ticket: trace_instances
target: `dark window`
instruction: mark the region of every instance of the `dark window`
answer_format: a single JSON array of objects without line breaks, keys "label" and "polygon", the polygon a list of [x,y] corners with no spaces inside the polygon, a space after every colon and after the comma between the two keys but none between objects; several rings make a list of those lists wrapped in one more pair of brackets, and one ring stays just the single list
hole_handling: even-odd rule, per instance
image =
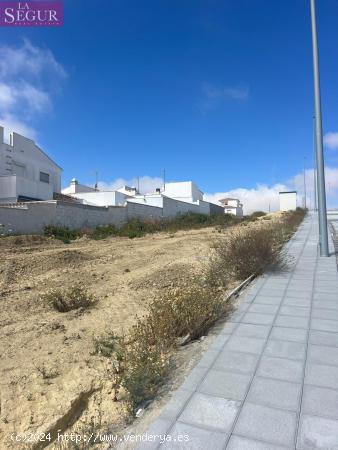
[{"label": "dark window", "polygon": [[40,182],[49,183],[49,174],[42,172],[40,172]]}]

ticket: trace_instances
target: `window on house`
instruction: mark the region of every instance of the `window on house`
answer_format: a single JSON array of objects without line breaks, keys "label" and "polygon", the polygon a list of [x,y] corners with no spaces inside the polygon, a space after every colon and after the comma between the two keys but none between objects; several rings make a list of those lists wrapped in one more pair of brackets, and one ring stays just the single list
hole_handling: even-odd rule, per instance
[{"label": "window on house", "polygon": [[40,182],[49,183],[49,174],[42,172],[40,172]]}]

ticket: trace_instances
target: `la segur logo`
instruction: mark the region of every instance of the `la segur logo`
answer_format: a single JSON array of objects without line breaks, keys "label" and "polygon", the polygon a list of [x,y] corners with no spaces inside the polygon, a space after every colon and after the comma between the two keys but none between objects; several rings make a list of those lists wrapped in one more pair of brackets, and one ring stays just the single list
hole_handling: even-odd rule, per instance
[{"label": "la segur logo", "polygon": [[15,27],[23,27],[27,26],[42,27],[40,26],[55,27],[62,26],[64,18],[64,6],[62,0],[46,1],[41,1],[20,2],[14,2],[0,1],[0,26]]}]

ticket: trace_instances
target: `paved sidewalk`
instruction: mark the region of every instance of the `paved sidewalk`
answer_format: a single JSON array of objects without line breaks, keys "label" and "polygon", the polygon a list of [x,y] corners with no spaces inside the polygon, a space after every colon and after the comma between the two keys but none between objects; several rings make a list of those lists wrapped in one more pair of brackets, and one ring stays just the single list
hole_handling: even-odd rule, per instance
[{"label": "paved sidewalk", "polygon": [[[316,216],[309,215],[287,246],[289,254],[295,259],[289,271],[281,274],[270,274],[258,279],[243,296],[243,300],[238,309],[180,388],[176,391],[163,412],[148,430],[148,434],[169,434],[173,441],[162,444],[150,442],[140,444],[139,449],[203,449],[254,450],[315,449],[338,450],[338,277],[335,257],[320,258],[317,253],[318,231]],[[181,442],[182,435],[189,435],[189,441]],[[333,253],[333,246],[331,241],[329,250]]]}]

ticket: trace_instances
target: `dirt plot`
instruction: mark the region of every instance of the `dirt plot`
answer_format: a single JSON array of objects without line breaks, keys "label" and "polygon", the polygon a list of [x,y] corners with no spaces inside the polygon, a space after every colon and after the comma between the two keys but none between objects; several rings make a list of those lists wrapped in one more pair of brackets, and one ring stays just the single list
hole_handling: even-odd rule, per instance
[{"label": "dirt plot", "polygon": [[[0,239],[1,262],[0,271],[0,294],[1,310],[0,327],[1,395],[0,448],[43,448],[46,444],[35,445],[11,442],[11,433],[43,432],[84,428],[88,431],[91,426],[103,430],[109,426],[110,431],[117,430],[122,426],[123,416],[118,402],[114,404],[109,368],[109,360],[94,353],[93,338],[108,330],[120,333],[127,330],[134,320],[136,314],[142,314],[147,303],[159,290],[181,283],[189,283],[189,270],[197,270],[209,254],[210,242],[218,234],[214,228],[207,228],[198,230],[178,232],[174,234],[160,233],[132,240],[127,238],[111,238],[99,241],[90,240],[84,237],[67,245],[57,240],[40,237],[13,237]],[[41,294],[52,288],[70,287],[76,283],[83,285],[98,298],[98,302],[93,309],[59,313],[41,299]]]}]

